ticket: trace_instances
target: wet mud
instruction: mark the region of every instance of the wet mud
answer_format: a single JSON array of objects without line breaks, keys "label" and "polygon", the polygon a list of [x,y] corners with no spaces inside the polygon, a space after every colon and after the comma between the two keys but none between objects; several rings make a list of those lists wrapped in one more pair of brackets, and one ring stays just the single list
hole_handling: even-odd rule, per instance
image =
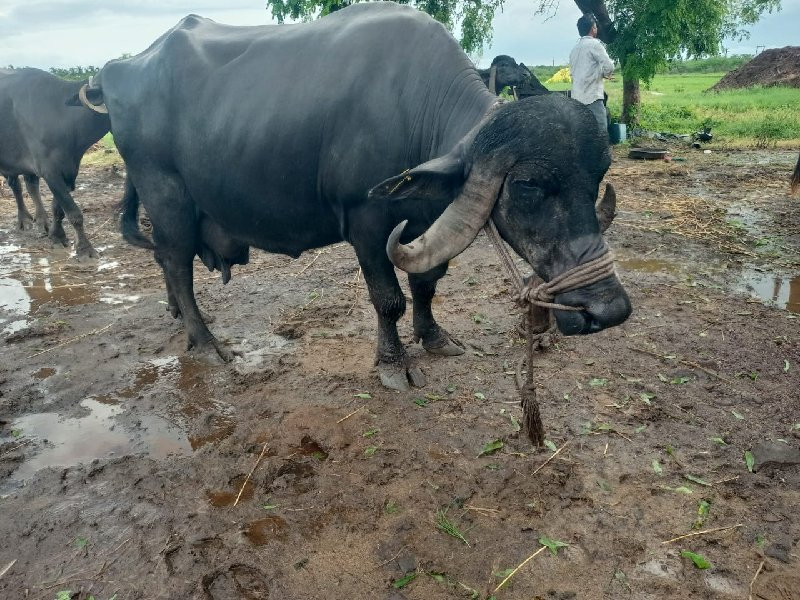
[{"label": "wet mud", "polygon": [[[231,365],[186,350],[181,322],[168,315],[162,277],[149,252],[127,246],[115,230],[115,208],[124,184],[119,169],[84,169],[76,195],[100,259],[79,263],[69,249],[55,249],[34,230],[17,231],[13,199],[0,197],[0,535],[0,597],[127,599],[414,599],[719,598],[800,599],[800,465],[793,463],[800,441],[800,199],[787,195],[796,152],[685,153],[681,161],[644,163],[617,157],[607,178],[617,187],[619,215],[607,235],[635,311],[624,325],[589,337],[561,338],[532,365],[550,449],[534,449],[519,431],[521,415],[513,370],[525,347],[499,261],[484,235],[452,262],[433,307],[439,321],[468,347],[460,358],[433,357],[413,343],[409,314],[400,323],[400,335],[427,378],[427,386],[404,394],[382,389],[373,365],[376,320],[353,251],[345,243],[306,253],[297,260],[256,252],[226,286],[198,263],[195,272],[197,303],[214,318],[211,330],[237,354]],[[495,592],[502,579],[541,547],[543,538],[567,545],[537,555]],[[700,570],[685,551],[700,555],[712,565]],[[443,530],[443,515],[460,535]]]}]

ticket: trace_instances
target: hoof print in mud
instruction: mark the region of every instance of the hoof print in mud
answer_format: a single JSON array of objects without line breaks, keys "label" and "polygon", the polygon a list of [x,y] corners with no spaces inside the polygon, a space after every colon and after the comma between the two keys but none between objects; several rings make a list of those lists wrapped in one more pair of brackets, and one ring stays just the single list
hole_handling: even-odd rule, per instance
[{"label": "hoof print in mud", "polygon": [[242,598],[248,600],[268,600],[270,596],[270,586],[267,578],[264,573],[253,567],[242,564],[236,564],[224,569],[217,570],[204,576],[201,582],[201,586],[207,600],[230,600],[236,598]]}]

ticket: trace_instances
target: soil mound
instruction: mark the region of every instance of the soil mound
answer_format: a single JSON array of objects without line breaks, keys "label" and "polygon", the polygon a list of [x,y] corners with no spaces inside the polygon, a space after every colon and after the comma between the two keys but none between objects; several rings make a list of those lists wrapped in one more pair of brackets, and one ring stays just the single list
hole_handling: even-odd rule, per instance
[{"label": "soil mound", "polygon": [[787,47],[766,50],[754,57],[753,59],[727,74],[716,84],[710,90],[716,91],[749,87],[757,85],[768,86],[784,86],[800,88],[800,46],[785,46]]}]

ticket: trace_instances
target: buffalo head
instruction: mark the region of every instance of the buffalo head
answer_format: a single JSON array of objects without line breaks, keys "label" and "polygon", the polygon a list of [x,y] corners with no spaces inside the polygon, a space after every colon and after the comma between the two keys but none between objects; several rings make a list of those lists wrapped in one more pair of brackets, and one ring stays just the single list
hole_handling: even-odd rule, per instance
[{"label": "buffalo head", "polygon": [[[463,252],[491,216],[504,240],[546,281],[598,257],[608,251],[601,233],[613,217],[615,196],[609,185],[603,200],[596,204],[600,183],[611,163],[608,145],[584,105],[554,93],[502,105],[489,113],[451,152],[373,187],[371,196],[392,199],[416,199],[423,202],[416,214],[425,214],[425,205],[448,203],[442,214],[419,236],[420,227],[410,227],[412,235],[404,234],[405,222],[399,224],[388,238],[387,252],[394,265],[408,272],[425,272]],[[579,311],[555,310],[557,325],[564,334],[592,333],[624,322],[631,312],[630,300],[615,274],[586,287],[556,295],[554,302],[583,309]],[[402,218],[415,222],[414,210]]]},{"label": "buffalo head", "polygon": [[503,55],[499,55],[494,58],[489,69],[479,70],[481,76],[485,83],[492,93],[497,94],[505,87],[521,86],[529,81],[531,77],[531,73],[527,67],[521,63],[517,64],[515,60],[511,56]]}]

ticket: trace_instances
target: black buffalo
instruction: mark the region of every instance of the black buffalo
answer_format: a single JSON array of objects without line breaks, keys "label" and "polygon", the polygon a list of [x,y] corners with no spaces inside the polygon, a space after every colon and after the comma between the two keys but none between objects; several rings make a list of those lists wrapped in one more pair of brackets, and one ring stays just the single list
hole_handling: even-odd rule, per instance
[{"label": "black buffalo", "polygon": [[515,88],[517,97],[522,98],[550,92],[523,63],[516,63],[515,59],[507,55],[498,55],[493,60],[489,69],[477,69],[484,83],[492,93],[498,94],[506,87]]},{"label": "black buffalo", "polygon": [[[18,224],[21,230],[28,227],[33,220],[23,203],[20,176],[24,179],[26,187],[36,207],[36,222],[42,233],[47,233],[54,242],[67,246],[68,242],[62,223],[65,213],[75,230],[77,238],[75,247],[78,257],[96,257],[97,255],[84,231],[82,213],[72,197],[81,159],[87,149],[109,131],[109,119],[106,115],[88,111],[73,100],[84,82],[65,81],[49,73],[36,69],[26,68],[13,70],[0,70],[0,174],[5,177],[14,194],[18,209]],[[39,178],[44,178],[53,195],[53,225],[49,225],[39,192]]]},{"label": "black buffalo", "polygon": [[796,193],[796,192],[800,186],[800,157],[799,155],[791,180],[791,189],[792,193]]},{"label": "black buffalo", "polygon": [[[466,55],[444,27],[420,11],[388,2],[356,4],[314,22],[293,25],[242,27],[227,26],[189,15],[138,56],[107,63],[88,90],[90,102],[106,104],[116,142],[129,170],[122,227],[130,242],[144,244],[134,222],[139,200],[152,221],[155,258],[164,270],[169,306],[183,317],[190,347],[212,349],[228,360],[231,352],[214,338],[201,317],[193,292],[192,265],[195,255],[230,264],[247,261],[243,250],[250,246],[298,257],[303,251],[345,240],[354,246],[378,319],[377,366],[384,386],[401,389],[424,383],[420,370],[410,367],[395,324],[407,307],[393,265],[409,272],[414,335],[430,353],[451,355],[463,353],[463,347],[435,322],[430,308],[437,282],[445,273],[450,259],[465,250],[491,216],[504,238],[546,281],[607,251],[594,209],[599,186],[610,164],[609,150],[588,110],[577,102],[552,94],[504,104],[489,92]],[[555,312],[559,328],[566,334],[592,333],[625,321],[632,307],[617,277],[610,275],[598,283],[556,296],[556,301],[583,310]]]}]

